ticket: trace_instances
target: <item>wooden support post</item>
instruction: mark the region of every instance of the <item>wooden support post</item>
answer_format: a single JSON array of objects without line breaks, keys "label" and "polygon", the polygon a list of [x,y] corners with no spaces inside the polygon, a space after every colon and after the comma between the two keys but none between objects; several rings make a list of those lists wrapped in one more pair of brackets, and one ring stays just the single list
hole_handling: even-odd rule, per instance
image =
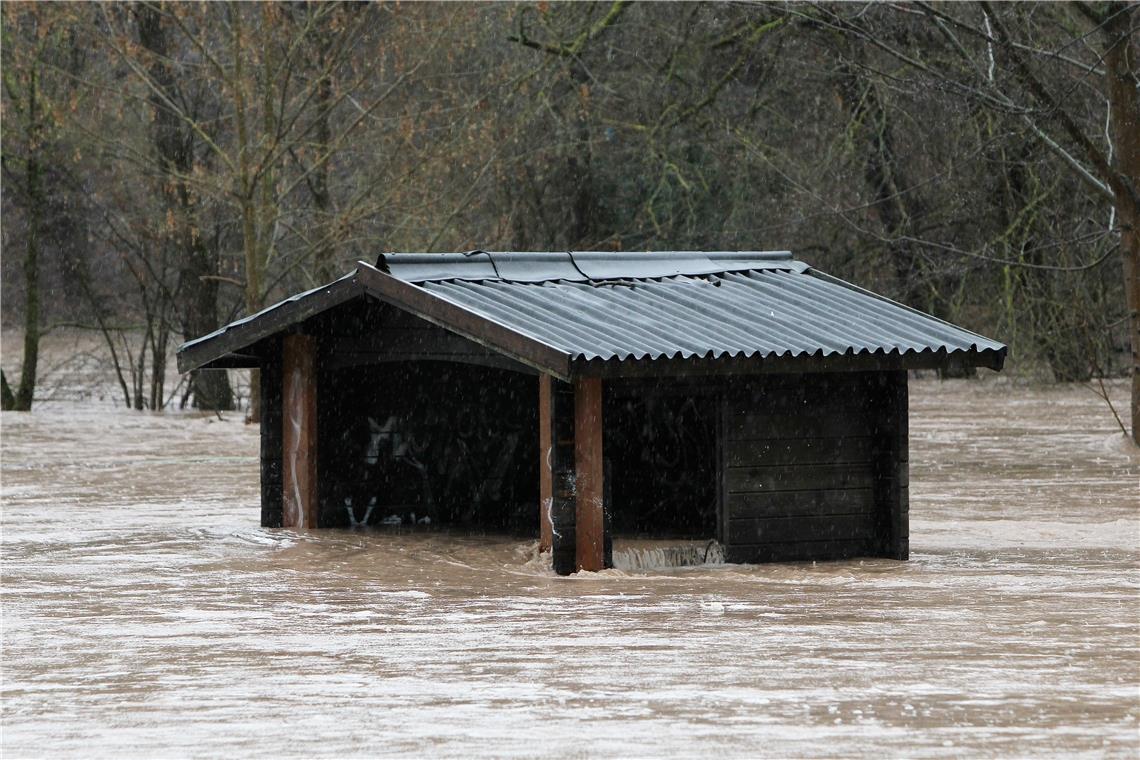
[{"label": "wooden support post", "polygon": [[553,544],[552,510],[553,506],[553,471],[554,459],[553,442],[554,438],[553,417],[553,380],[550,375],[542,374],[538,377],[539,387],[539,483],[540,487],[539,532],[539,552],[551,551]]},{"label": "wooden support post", "polygon": [[283,379],[282,396],[283,418],[283,525],[287,528],[305,529],[318,527],[317,470],[317,399],[316,342],[313,337],[302,335],[288,335],[283,340]]},{"label": "wooden support post", "polygon": [[270,359],[263,362],[260,373],[261,397],[260,446],[261,482],[261,527],[282,528],[283,520],[283,481],[282,477],[283,455],[283,440],[282,394],[283,390],[281,345],[279,341],[274,341]]},{"label": "wooden support post", "polygon": [[552,553],[552,568],[560,575],[569,575],[577,570],[576,555],[576,493],[574,387],[567,383],[551,379],[551,438],[552,500],[550,518]]},{"label": "wooden support post", "polygon": [[580,378],[575,381],[575,413],[574,436],[576,483],[576,569],[581,570],[597,571],[605,568],[605,531],[602,399],[602,382],[600,378]]}]

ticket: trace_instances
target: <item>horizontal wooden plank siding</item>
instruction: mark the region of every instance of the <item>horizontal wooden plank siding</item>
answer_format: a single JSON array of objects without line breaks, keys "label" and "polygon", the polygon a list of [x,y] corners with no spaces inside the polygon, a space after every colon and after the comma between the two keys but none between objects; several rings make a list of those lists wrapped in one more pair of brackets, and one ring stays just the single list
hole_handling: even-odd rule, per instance
[{"label": "horizontal wooden plank siding", "polygon": [[326,364],[318,384],[322,391],[319,452],[321,527],[347,527],[361,521],[374,525],[394,517],[411,524],[511,532],[533,531],[538,498],[538,451],[537,390],[535,380],[522,374],[450,362],[412,362],[402,365],[373,365],[333,371]]},{"label": "horizontal wooden plank siding", "polygon": [[813,438],[838,438],[850,436],[865,436],[870,433],[873,423],[872,410],[859,408],[851,409],[837,408],[830,414],[822,415],[815,411],[776,411],[735,415],[731,420],[728,434],[730,440],[740,441],[755,440]]},{"label": "horizontal wooden plank siding", "polygon": [[326,368],[333,370],[386,362],[431,361],[449,361],[533,373],[532,368],[475,342],[415,316],[378,303],[357,304],[355,313],[340,322],[330,322],[326,328],[333,333],[326,338]]},{"label": "horizontal wooden plank siding", "polygon": [[755,544],[730,544],[725,548],[726,561],[734,563],[754,563],[832,560],[874,555],[874,543],[862,540],[824,540]]},{"label": "horizontal wooden plank siding", "polygon": [[873,488],[858,489],[820,490],[806,490],[790,492],[746,493],[731,493],[728,497],[728,509],[732,519],[778,518],[787,517],[813,517],[822,515],[874,513],[876,509]]},{"label": "horizontal wooden plank siding", "polygon": [[870,540],[875,537],[877,529],[877,516],[873,513],[843,515],[801,516],[781,518],[768,517],[753,519],[729,519],[728,541],[729,545],[802,541],[807,540]]},{"label": "horizontal wooden plank siding", "polygon": [[[886,518],[884,473],[889,470],[894,487],[906,489],[905,470],[883,464],[886,450],[898,450],[897,404],[884,408],[885,387],[895,393],[896,378],[879,373],[849,373],[845,374],[757,377],[727,390],[724,450],[724,537],[729,561],[758,562],[831,559],[883,555],[890,523],[897,531],[900,522]],[[896,436],[888,442],[888,431]]]},{"label": "horizontal wooden plank siding", "polygon": [[755,440],[736,440],[728,455],[727,466],[732,467],[748,466],[761,461],[766,465],[797,465],[851,463],[865,463],[873,460],[872,436],[849,436],[848,437],[770,438]]},{"label": "horizontal wooden plank siding", "polygon": [[874,481],[874,474],[869,463],[823,464],[747,467],[730,467],[728,473],[728,487],[730,494],[747,493],[828,489],[870,488]]},{"label": "horizontal wooden plank siding", "polygon": [[361,268],[358,272],[359,279],[367,291],[381,300],[442,327],[542,371],[548,372],[560,378],[570,378],[570,355],[508,326],[481,318],[469,311],[424,289],[372,268]]}]

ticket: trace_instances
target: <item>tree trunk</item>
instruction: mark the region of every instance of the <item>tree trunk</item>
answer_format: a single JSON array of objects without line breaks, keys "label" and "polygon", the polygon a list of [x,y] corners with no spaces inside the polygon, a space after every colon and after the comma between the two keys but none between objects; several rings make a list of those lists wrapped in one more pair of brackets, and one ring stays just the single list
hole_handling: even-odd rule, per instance
[{"label": "tree trunk", "polygon": [[[256,314],[261,308],[261,274],[260,259],[254,207],[252,199],[243,199],[242,209],[243,223],[243,242],[246,278],[246,314]],[[251,372],[249,401],[247,422],[259,424],[261,417],[260,374],[255,370]]]},{"label": "tree trunk", "polygon": [[853,121],[861,124],[867,142],[864,151],[864,179],[874,199],[871,207],[889,240],[887,244],[901,302],[916,308],[931,310],[920,285],[917,253],[911,243],[894,239],[910,233],[911,219],[924,213],[922,208],[908,208],[908,200],[899,190],[908,187],[907,181],[899,178],[900,169],[895,150],[892,126],[886,109],[873,82],[866,81],[858,68],[842,63],[838,92]]},{"label": "tree trunk", "polygon": [[317,246],[314,254],[315,262],[314,271],[317,282],[322,284],[331,281],[338,273],[334,272],[333,213],[330,190],[330,162],[326,156],[331,149],[332,76],[328,71],[327,51],[329,44],[326,32],[322,29],[318,34],[319,57],[318,62],[321,78],[317,86],[316,100],[317,118],[316,141],[319,166],[315,169],[311,184],[311,191],[317,216]]},{"label": "tree trunk", "polygon": [[42,183],[42,172],[39,153],[42,145],[42,131],[40,121],[36,71],[34,65],[30,73],[27,95],[27,129],[28,151],[25,175],[29,217],[23,270],[26,292],[24,323],[23,360],[19,385],[15,393],[13,411],[30,411],[33,404],[38,361],[40,296],[38,283],[40,232],[45,201]]},{"label": "tree trunk", "polygon": [[0,370],[0,409],[6,411],[15,409],[15,397],[2,370]]},{"label": "tree trunk", "polygon": [[1114,167],[1124,180],[1113,186],[1116,212],[1121,229],[1121,249],[1131,357],[1131,428],[1133,441],[1140,446],[1140,96],[1137,92],[1137,82],[1140,77],[1140,46],[1132,28],[1136,9],[1114,4],[1109,10],[1110,16],[1105,25],[1107,48],[1105,59],[1114,152]]},{"label": "tree trunk", "polygon": [[1140,217],[1133,209],[1130,220],[1120,214],[1124,229],[1121,242],[1125,291],[1128,312],[1131,359],[1131,434],[1134,443],[1140,447],[1140,233]]},{"label": "tree trunk", "polygon": [[[183,331],[186,339],[196,338],[214,331],[219,327],[217,313],[218,281],[211,276],[216,275],[217,251],[200,239],[184,241],[185,256],[180,278],[184,296],[182,319]],[[234,395],[227,373],[223,371],[194,371],[190,380],[193,392],[193,406],[198,409],[222,411],[234,409]]]}]

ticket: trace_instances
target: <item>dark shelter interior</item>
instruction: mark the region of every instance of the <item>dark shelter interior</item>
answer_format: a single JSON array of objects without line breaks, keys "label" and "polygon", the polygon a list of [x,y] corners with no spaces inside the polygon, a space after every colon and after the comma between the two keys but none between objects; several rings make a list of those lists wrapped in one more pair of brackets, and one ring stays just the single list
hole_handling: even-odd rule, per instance
[{"label": "dark shelter interior", "polygon": [[[318,471],[319,526],[324,527],[384,526],[393,529],[442,529],[534,535],[539,509],[539,463],[538,376],[526,366],[497,357],[476,344],[388,306],[356,300],[310,320],[308,329],[321,337],[326,357],[320,384]],[[705,539],[717,536],[718,479],[717,448],[717,386],[633,379],[612,381],[605,386],[603,417],[607,519],[614,536]]]},{"label": "dark shelter interior", "polygon": [[320,470],[327,474],[321,479],[321,525],[332,527],[363,525],[445,527],[533,534],[538,504],[537,381],[534,376],[502,369],[446,361],[413,361],[349,367],[330,373],[321,420]]},{"label": "dark shelter interior", "polygon": [[[538,459],[537,377],[511,370],[445,361],[410,361],[345,367],[328,373],[320,419],[321,525],[327,527],[375,526],[460,529],[533,535],[538,511]],[[615,383],[607,390],[604,413],[605,453],[611,528],[615,535],[664,538],[712,538],[717,530],[716,400],[708,396],[656,392],[639,384]]]}]

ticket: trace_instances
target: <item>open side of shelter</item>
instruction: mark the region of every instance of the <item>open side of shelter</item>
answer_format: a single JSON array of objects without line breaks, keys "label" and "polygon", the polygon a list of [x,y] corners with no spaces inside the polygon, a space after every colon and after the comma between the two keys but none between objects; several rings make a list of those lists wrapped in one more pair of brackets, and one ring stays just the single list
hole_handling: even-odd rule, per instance
[{"label": "open side of shelter", "polygon": [[612,566],[612,535],[718,540],[730,562],[752,562],[908,556],[907,370],[981,365],[1000,371],[1007,347],[813,270],[786,252],[490,253],[387,254],[328,285],[298,295],[179,347],[179,370],[260,367],[262,525],[312,529],[392,522],[534,533],[559,574]]}]

